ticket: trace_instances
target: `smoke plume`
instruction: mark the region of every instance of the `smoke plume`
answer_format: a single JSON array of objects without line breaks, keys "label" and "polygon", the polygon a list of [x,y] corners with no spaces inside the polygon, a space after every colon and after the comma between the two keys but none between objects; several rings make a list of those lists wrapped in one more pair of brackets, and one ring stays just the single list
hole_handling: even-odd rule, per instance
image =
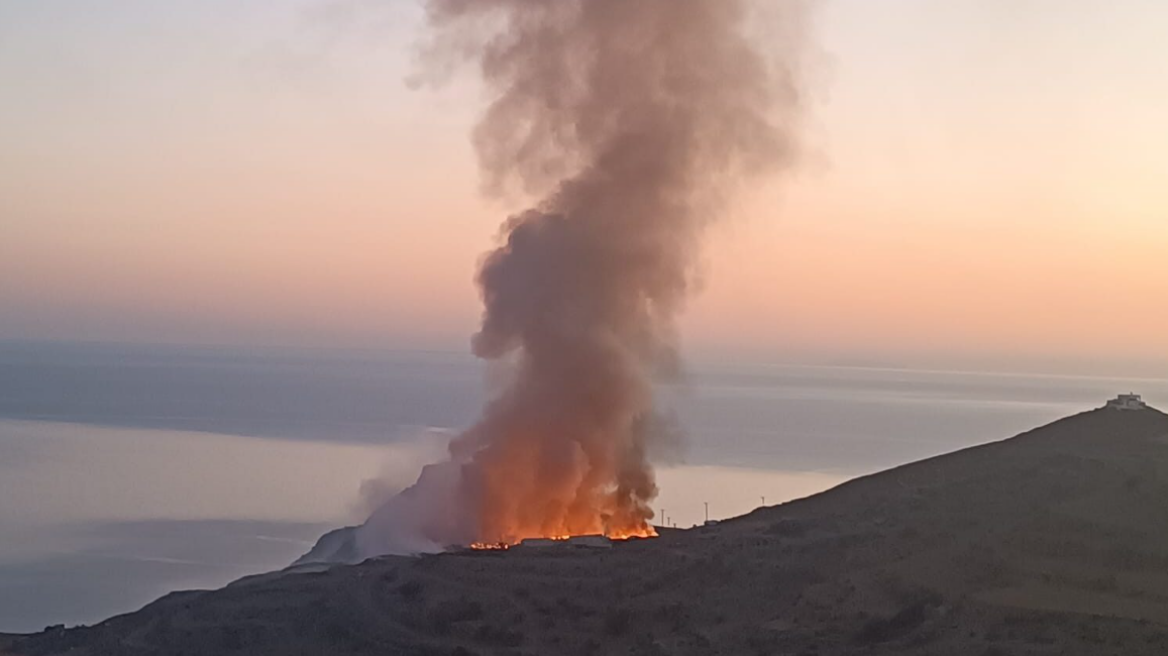
[{"label": "smoke plume", "polygon": [[[766,0],[765,14],[750,0],[428,0],[427,11],[434,38],[427,62],[449,65],[452,56],[474,58],[492,100],[473,136],[487,189],[493,192],[517,190],[542,199],[503,224],[499,246],[485,257],[477,278],[486,310],[472,346],[477,357],[514,367],[509,381],[486,406],[478,422],[450,443],[450,462],[442,466],[447,487],[433,495],[445,508],[425,502],[433,543],[512,542],[526,537],[605,533],[613,536],[650,535],[651,502],[657,492],[648,453],[663,424],[655,410],[653,382],[675,375],[679,368],[675,321],[690,290],[700,237],[719,216],[738,186],[787,166],[793,159],[798,102],[797,63],[804,4],[796,1]],[[397,517],[412,502],[397,498],[398,509],[381,513]],[[385,552],[373,530],[368,549]],[[429,495],[417,486],[404,494],[421,499]]]}]

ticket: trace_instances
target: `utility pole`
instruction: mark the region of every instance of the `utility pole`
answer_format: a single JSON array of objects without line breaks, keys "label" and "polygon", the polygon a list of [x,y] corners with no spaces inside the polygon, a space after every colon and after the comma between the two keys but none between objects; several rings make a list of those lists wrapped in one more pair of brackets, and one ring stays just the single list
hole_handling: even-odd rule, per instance
[{"label": "utility pole", "polygon": [[705,520],[708,524],[709,520],[709,504],[708,502],[704,502],[705,510]]},{"label": "utility pole", "polygon": [[762,503],[762,506],[765,507],[766,505],[766,498],[765,496],[761,496],[760,498]]}]

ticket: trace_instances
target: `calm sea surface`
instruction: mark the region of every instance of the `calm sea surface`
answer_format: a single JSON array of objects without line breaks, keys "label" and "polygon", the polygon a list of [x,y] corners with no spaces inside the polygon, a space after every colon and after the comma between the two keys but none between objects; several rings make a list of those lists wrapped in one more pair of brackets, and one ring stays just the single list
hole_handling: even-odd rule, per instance
[{"label": "calm sea surface", "polygon": [[[450,433],[474,420],[491,374],[467,355],[442,353],[256,352],[201,348],[0,344],[0,631],[27,631],[58,623],[89,623],[131,610],[171,590],[219,586],[242,575],[281,567],[300,554],[324,529],[362,517],[361,483],[377,478],[385,491],[408,485],[419,466],[437,457]],[[695,364],[685,385],[661,389],[662,404],[684,430],[684,446],[662,450],[660,511],[682,526],[701,520],[702,501],[710,501],[713,516],[726,516],[824,489],[852,476],[1008,436],[1098,405],[1119,392],[1138,391],[1156,406],[1168,406],[1168,380],[1154,380],[791,366],[734,366]]]}]

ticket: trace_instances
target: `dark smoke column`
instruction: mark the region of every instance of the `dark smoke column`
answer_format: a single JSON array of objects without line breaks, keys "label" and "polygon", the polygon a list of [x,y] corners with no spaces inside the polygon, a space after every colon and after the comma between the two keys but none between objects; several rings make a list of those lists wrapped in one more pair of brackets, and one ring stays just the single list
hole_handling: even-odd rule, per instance
[{"label": "dark smoke column", "polygon": [[[646,451],[655,434],[653,380],[676,372],[675,319],[687,295],[699,239],[738,185],[785,165],[791,158],[797,101],[793,43],[762,47],[746,33],[761,27],[747,0],[429,0],[427,8],[440,53],[474,53],[493,100],[474,136],[488,188],[505,189],[516,183],[544,200],[504,223],[502,244],[487,256],[478,277],[485,308],[482,328],[472,341],[476,356],[515,364],[514,378],[486,407],[480,420],[451,445],[453,460],[462,464],[460,492],[477,540],[506,543],[528,537],[605,532],[611,536],[649,535],[650,503],[657,491]],[[796,34],[803,18],[799,2],[762,0],[776,34]]]}]

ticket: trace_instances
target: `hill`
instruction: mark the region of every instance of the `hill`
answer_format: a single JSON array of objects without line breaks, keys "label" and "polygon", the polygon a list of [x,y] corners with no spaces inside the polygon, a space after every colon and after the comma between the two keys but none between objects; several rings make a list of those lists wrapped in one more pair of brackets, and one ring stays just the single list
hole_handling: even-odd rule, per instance
[{"label": "hill", "polygon": [[421,558],[382,558],[351,566],[288,571],[243,579],[219,591],[172,594],[139,611],[91,627],[31,636],[8,647],[16,653],[34,655],[387,654],[461,656],[476,654],[977,654],[1168,654],[1168,416],[1159,412],[1104,409],[1078,415],[1008,440],[941,456],[849,482],[820,495],[759,511],[712,527],[676,532],[599,551],[518,550],[502,553],[459,552]]}]

